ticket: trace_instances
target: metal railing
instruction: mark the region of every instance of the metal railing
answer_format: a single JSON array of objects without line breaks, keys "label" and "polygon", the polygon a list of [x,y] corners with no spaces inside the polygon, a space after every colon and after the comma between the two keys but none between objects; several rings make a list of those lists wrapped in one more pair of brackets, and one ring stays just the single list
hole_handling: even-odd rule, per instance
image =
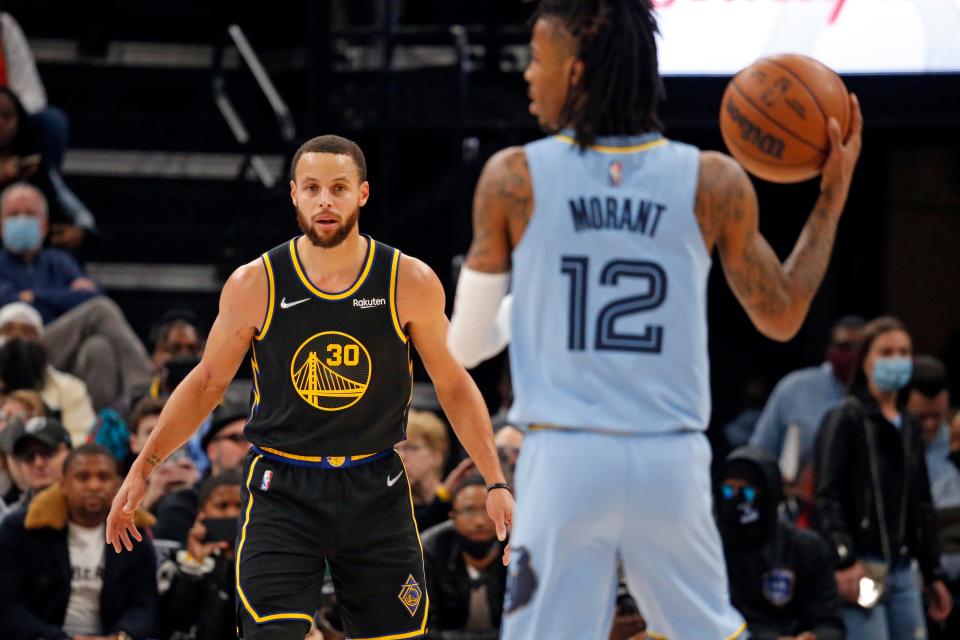
[{"label": "metal railing", "polygon": [[[279,93],[248,39],[239,25],[231,24],[226,31],[226,38],[217,45],[214,55],[212,86],[214,100],[217,107],[238,144],[247,150],[252,140],[249,131],[228,95],[224,59],[228,42],[232,42],[269,104],[279,125],[280,139],[288,147],[295,145],[297,135],[293,118],[289,108]],[[269,168],[261,155],[253,151],[248,150],[237,174],[241,178],[249,166],[266,189],[271,189],[277,184],[277,178]]]}]

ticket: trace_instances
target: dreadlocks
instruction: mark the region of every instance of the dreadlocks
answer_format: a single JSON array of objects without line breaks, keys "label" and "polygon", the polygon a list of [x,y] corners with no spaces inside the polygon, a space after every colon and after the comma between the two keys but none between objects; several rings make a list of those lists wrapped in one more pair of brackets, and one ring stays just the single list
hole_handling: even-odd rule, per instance
[{"label": "dreadlocks", "polygon": [[659,73],[655,36],[657,28],[651,0],[542,0],[533,18],[553,18],[558,20],[576,41],[577,55],[584,67],[580,82],[570,90],[561,115],[561,122],[574,130],[577,143],[583,148],[592,144],[598,135],[628,135],[663,129],[656,111],[665,94]]}]

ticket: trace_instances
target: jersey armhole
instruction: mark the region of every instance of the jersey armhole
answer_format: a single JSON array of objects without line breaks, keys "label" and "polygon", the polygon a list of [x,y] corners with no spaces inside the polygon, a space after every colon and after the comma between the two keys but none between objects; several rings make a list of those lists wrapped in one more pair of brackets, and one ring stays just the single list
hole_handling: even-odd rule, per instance
[{"label": "jersey armhole", "polygon": [[272,319],[275,302],[275,289],[274,276],[269,256],[269,254],[264,253],[261,257],[267,275],[268,289],[268,304],[265,313],[264,320],[261,327],[255,336],[255,340],[260,341],[265,337],[269,329]]},{"label": "jersey armhole", "polygon": [[394,254],[392,260],[390,278],[389,301],[392,321],[395,331],[402,342],[407,343],[408,337],[405,333],[399,320],[397,301],[397,295],[399,271],[399,261],[401,253],[398,249],[394,249]]}]

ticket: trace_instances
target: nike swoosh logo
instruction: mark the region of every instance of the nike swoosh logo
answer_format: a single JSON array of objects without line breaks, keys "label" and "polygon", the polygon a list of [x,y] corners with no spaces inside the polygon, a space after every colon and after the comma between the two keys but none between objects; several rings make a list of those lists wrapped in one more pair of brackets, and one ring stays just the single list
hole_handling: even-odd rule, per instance
[{"label": "nike swoosh logo", "polygon": [[306,298],[294,301],[290,303],[286,303],[285,298],[282,298],[280,305],[281,309],[287,309],[307,301],[310,299]]},{"label": "nike swoosh logo", "polygon": [[387,485],[388,487],[392,487],[399,479],[403,474],[401,470],[395,477],[391,478],[388,475],[387,480]]}]

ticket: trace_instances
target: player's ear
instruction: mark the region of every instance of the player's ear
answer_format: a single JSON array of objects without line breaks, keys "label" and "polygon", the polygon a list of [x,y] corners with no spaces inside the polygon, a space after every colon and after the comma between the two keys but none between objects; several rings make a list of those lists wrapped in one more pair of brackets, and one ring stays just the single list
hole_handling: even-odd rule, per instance
[{"label": "player's ear", "polygon": [[297,186],[295,181],[291,179],[290,182],[290,187],[291,199],[295,207],[299,206],[298,205],[297,196]]},{"label": "player's ear", "polygon": [[359,206],[362,207],[365,205],[369,197],[370,188],[368,181],[363,181],[360,186],[360,193]]},{"label": "player's ear", "polygon": [[574,58],[570,70],[570,86],[573,87],[579,85],[583,76],[584,68],[584,62],[578,58]]}]

